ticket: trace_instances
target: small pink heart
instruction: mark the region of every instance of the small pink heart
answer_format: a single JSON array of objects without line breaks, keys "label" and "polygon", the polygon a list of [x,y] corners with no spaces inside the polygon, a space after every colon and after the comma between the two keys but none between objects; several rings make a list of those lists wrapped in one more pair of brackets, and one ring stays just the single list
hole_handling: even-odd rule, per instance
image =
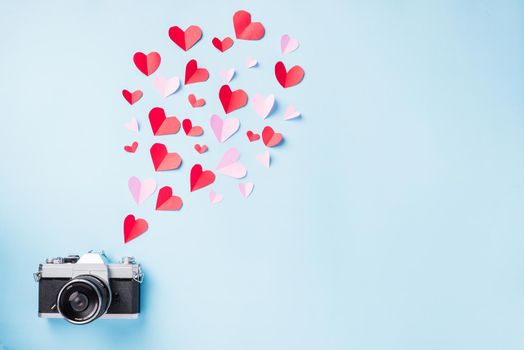
[{"label": "small pink heart", "polygon": [[301,113],[295,110],[294,106],[292,105],[290,105],[286,110],[284,116],[284,120],[289,120],[297,118],[301,116]]},{"label": "small pink heart", "polygon": [[222,71],[220,72],[220,76],[223,78],[226,83],[226,84],[230,82],[233,78],[235,74],[235,69],[233,68],[230,69],[225,71]]},{"label": "small pink heart", "polygon": [[254,109],[257,114],[264,119],[270,114],[273,108],[275,101],[275,97],[274,95],[270,95],[266,97],[263,96],[259,94],[255,94],[251,99],[251,102]]},{"label": "small pink heart", "polygon": [[137,120],[134,118],[133,117],[130,121],[125,123],[124,126],[127,129],[134,132],[138,132],[139,130],[139,126]]},{"label": "small pink heart", "polygon": [[248,182],[244,183],[239,183],[238,186],[241,193],[244,198],[248,198],[252,192],[255,184]]},{"label": "small pink heart", "polygon": [[233,147],[226,151],[216,169],[216,171],[220,173],[237,179],[245,177],[247,173],[247,168],[242,164],[238,161],[240,154],[237,149]]},{"label": "small pink heart", "polygon": [[262,165],[269,169],[270,165],[270,155],[269,151],[265,151],[265,152],[259,154],[258,153],[256,157],[262,164]]},{"label": "small pink heart", "polygon": [[155,88],[160,94],[161,96],[165,98],[169,96],[177,91],[180,85],[180,81],[178,77],[174,77],[167,79],[161,75],[157,75],[153,77],[153,84]]},{"label": "small pink heart", "polygon": [[290,36],[286,34],[281,37],[281,51],[283,55],[290,53],[296,50],[299,46],[299,42],[295,39],[290,37]]},{"label": "small pink heart", "polygon": [[145,201],[149,197],[153,194],[156,189],[156,181],[153,179],[148,179],[141,182],[137,177],[132,176],[128,182],[128,186],[131,193],[135,202],[139,205]]},{"label": "small pink heart", "polygon": [[223,196],[221,195],[216,193],[215,191],[211,190],[209,193],[209,197],[211,204],[216,204],[222,201],[223,200]]},{"label": "small pink heart", "polygon": [[224,142],[230,137],[239,129],[240,123],[238,119],[234,118],[228,118],[223,120],[217,115],[212,115],[210,120],[210,124],[213,131],[217,139],[220,143]]},{"label": "small pink heart", "polygon": [[246,61],[246,67],[248,68],[252,68],[257,66],[258,65],[258,61],[254,58],[250,57],[248,57]]}]

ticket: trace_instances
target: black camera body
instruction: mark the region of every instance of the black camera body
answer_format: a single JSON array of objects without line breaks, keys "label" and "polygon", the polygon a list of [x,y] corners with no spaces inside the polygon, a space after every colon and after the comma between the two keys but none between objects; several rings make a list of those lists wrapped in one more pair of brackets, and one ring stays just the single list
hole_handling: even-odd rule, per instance
[{"label": "black camera body", "polygon": [[137,319],[140,312],[140,288],[143,277],[141,266],[131,257],[124,257],[119,264],[108,264],[104,254],[91,252],[81,256],[75,255],[62,258],[47,259],[45,264],[40,264],[39,270],[35,275],[35,279],[39,284],[39,295],[38,316],[44,318],[64,318],[73,324],[85,324],[100,318],[125,319]]}]

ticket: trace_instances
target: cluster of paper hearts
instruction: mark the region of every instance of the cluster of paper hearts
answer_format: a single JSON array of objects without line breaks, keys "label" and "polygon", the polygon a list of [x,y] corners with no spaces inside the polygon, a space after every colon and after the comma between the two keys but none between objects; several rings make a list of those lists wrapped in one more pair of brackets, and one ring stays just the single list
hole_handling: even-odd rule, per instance
[{"label": "cluster of paper hearts", "polygon": [[[150,109],[147,118],[153,135],[159,139],[146,147],[139,147],[139,142],[133,140],[124,146],[124,150],[131,154],[149,149],[149,155],[154,172],[174,171],[179,173],[182,162],[188,162],[188,158],[181,156],[176,149],[181,137],[190,142],[199,138],[207,132],[212,132],[218,145],[224,144],[240,130],[242,124],[249,121],[245,118],[237,118],[228,116],[246,107],[249,101],[255,113],[264,121],[275,114],[276,97],[272,94],[265,96],[257,93],[250,97],[243,88],[230,86],[231,81],[237,82],[235,67],[217,73],[225,83],[218,90],[214,96],[197,96],[193,93],[187,94],[187,100],[192,108],[206,108],[206,99],[217,98],[226,117],[221,117],[217,111],[210,111],[208,121],[197,118],[179,118],[172,109],[177,107],[171,104],[167,107],[156,106]],[[165,77],[157,72],[163,62],[160,54],[154,51],[149,53],[137,52],[133,55],[133,61],[138,71],[147,77],[151,76],[151,83],[160,96],[164,99],[176,94],[181,88],[182,84],[190,89],[191,85],[206,83],[210,78],[210,71],[196,57],[186,62],[183,79],[176,77]],[[212,187],[218,175],[238,179],[245,179],[248,175],[248,170],[241,160],[241,152],[235,147],[229,147],[223,154],[219,163],[215,167],[195,162],[189,165],[189,173],[186,177],[190,193]],[[254,41],[263,39],[266,32],[263,23],[253,20],[249,12],[240,9],[233,16],[233,29],[235,39]],[[184,30],[177,25],[168,29],[168,38],[183,51],[188,51],[202,40],[203,34],[201,27],[192,24]],[[295,86],[304,79],[304,70],[299,65],[287,66],[280,60],[276,60],[273,71],[275,83],[285,89]],[[153,178],[141,180],[133,175],[128,181],[128,187],[132,198],[137,205],[141,205],[157,191],[157,181]],[[246,130],[246,147],[260,140],[264,147],[271,148],[281,145],[284,137],[270,125],[266,125],[262,130]],[[160,211],[179,211],[183,206],[183,200],[169,184],[163,184],[157,192],[155,210]],[[146,220],[130,214],[124,219],[124,243],[128,242],[145,233],[149,226]],[[220,53],[235,51],[235,41],[229,36],[211,38],[210,48],[214,47]],[[282,55],[288,55],[299,47],[298,41],[286,34],[280,38],[280,50]],[[141,100],[144,94],[142,90],[131,91],[124,88],[122,95],[129,105],[133,105]],[[237,182],[238,191],[242,197],[248,198],[254,190],[254,182]],[[271,154],[267,149],[254,156],[263,167],[269,168],[271,164]],[[296,111],[293,105],[288,105],[282,120],[290,120],[300,117],[300,112]],[[193,147],[198,157],[205,157],[205,153],[211,148],[205,143],[194,143]],[[210,188],[209,198],[210,204],[219,204],[225,197],[221,194]],[[140,131],[138,120],[134,118],[123,125],[130,131],[136,133]],[[246,61],[246,67],[250,69],[258,66],[258,61],[250,56]],[[173,143],[167,135],[177,135],[182,128],[184,136],[176,136],[177,143]],[[269,118],[270,122],[276,118]]]}]

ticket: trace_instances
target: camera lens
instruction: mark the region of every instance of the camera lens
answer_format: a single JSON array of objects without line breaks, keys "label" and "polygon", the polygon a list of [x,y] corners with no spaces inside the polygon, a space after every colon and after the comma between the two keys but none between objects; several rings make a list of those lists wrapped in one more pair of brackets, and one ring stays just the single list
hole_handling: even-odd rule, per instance
[{"label": "camera lens", "polygon": [[74,278],[63,286],[58,295],[57,306],[60,313],[64,318],[73,323],[78,324],[86,324],[102,316],[107,310],[109,306],[111,293],[108,286],[99,279],[90,275],[84,275]]}]

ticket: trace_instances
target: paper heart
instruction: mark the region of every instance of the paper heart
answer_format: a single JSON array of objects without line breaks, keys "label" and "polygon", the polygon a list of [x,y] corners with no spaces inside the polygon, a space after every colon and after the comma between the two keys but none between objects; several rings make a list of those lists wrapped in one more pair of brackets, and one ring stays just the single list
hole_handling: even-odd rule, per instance
[{"label": "paper heart", "polygon": [[286,68],[283,62],[280,61],[275,64],[275,75],[278,81],[282,87],[287,88],[294,86],[301,82],[304,76],[304,70],[300,66],[296,65],[292,67],[289,71],[286,71]]},{"label": "paper heart", "polygon": [[133,92],[132,93],[126,89],[124,89],[123,91],[122,89],[122,94],[126,101],[131,105],[132,105],[138,101],[143,96],[143,92],[140,90],[136,90]]},{"label": "paper heart", "polygon": [[175,134],[179,131],[180,127],[180,122],[176,116],[166,117],[164,109],[160,107],[156,107],[151,109],[149,113],[149,118],[152,131],[155,136],[162,135]]},{"label": "paper heart", "polygon": [[186,64],[185,77],[185,84],[187,85],[200,82],[207,81],[209,77],[209,73],[207,69],[203,68],[198,68],[198,64],[196,60],[192,59]]},{"label": "paper heart", "polygon": [[239,129],[240,123],[238,119],[234,118],[228,118],[223,120],[217,115],[212,115],[210,120],[210,124],[213,131],[217,139],[220,143],[224,142],[230,137]]},{"label": "paper heart", "polygon": [[260,135],[256,133],[254,133],[250,130],[249,129],[246,133],[247,136],[250,142],[252,142],[256,141],[260,139]]},{"label": "paper heart", "polygon": [[257,66],[258,65],[258,61],[255,59],[251,57],[248,57],[246,61],[246,67],[248,68],[252,68]]},{"label": "paper heart", "polygon": [[234,13],[233,19],[235,34],[237,39],[248,40],[259,40],[264,36],[265,32],[264,26],[259,22],[251,22],[251,15],[248,11],[241,10]]},{"label": "paper heart", "polygon": [[249,197],[253,190],[254,186],[254,184],[249,182],[245,183],[239,183],[238,186],[240,192],[244,198],[245,198]]},{"label": "paper heart", "polygon": [[167,79],[161,75],[157,75],[153,77],[153,84],[155,88],[160,94],[161,96],[165,98],[169,96],[177,91],[180,85],[180,81],[178,77],[174,77]]},{"label": "paper heart", "polygon": [[207,145],[194,144],[196,145],[194,147],[196,151],[200,154],[205,153],[208,149]]},{"label": "paper heart", "polygon": [[205,99],[202,98],[198,99],[196,98],[194,94],[190,94],[189,96],[188,94],[188,100],[192,107],[195,108],[204,106],[206,103]]},{"label": "paper heart", "polygon": [[181,197],[172,194],[172,187],[166,186],[160,189],[158,193],[156,205],[156,211],[176,211],[181,208],[183,203]]},{"label": "paper heart", "polygon": [[127,129],[134,132],[138,132],[139,130],[139,126],[137,120],[134,118],[133,117],[130,121],[125,123],[124,126]]},{"label": "paper heart", "polygon": [[138,142],[134,141],[136,142],[133,142],[131,146],[127,145],[124,148],[125,151],[131,153],[135,153],[135,150],[136,152],[138,146]]},{"label": "paper heart", "polygon": [[223,196],[221,195],[216,193],[215,191],[211,190],[209,193],[209,197],[211,204],[216,204],[222,201],[223,200]]},{"label": "paper heart", "polygon": [[127,243],[141,235],[147,231],[148,227],[148,222],[143,219],[135,219],[134,215],[129,214],[125,219],[123,227],[124,231],[124,243]]},{"label": "paper heart", "polygon": [[281,53],[284,55],[292,52],[298,48],[299,44],[298,40],[295,39],[290,37],[290,36],[286,34],[281,37]]},{"label": "paper heart", "polygon": [[281,142],[283,138],[282,134],[278,133],[275,133],[273,129],[269,126],[267,126],[263,129],[262,134],[262,139],[264,144],[268,147],[274,147],[281,143]]},{"label": "paper heart", "polygon": [[212,41],[213,46],[219,50],[219,51],[224,52],[230,48],[231,48],[234,42],[233,41],[230,37],[226,37],[222,40],[218,39],[216,36]]},{"label": "paper heart", "polygon": [[224,80],[227,83],[229,83],[233,78],[235,74],[235,69],[233,68],[230,69],[225,71],[221,71],[220,74],[220,75]]},{"label": "paper heart", "polygon": [[215,174],[209,170],[203,171],[201,164],[195,164],[192,168],[190,174],[190,192],[192,192],[205,187],[211,184],[215,181]]},{"label": "paper heart", "polygon": [[185,51],[187,51],[192,47],[200,40],[202,36],[201,28],[195,25],[190,25],[184,32],[180,27],[176,26],[169,28],[168,34],[172,41],[182,49]]},{"label": "paper heart", "polygon": [[177,169],[181,164],[182,160],[178,153],[174,152],[169,154],[165,145],[160,143],[156,143],[151,146],[150,150],[150,154],[152,159],[155,171],[161,171]]},{"label": "paper heart", "polygon": [[263,96],[259,94],[255,94],[251,99],[251,103],[255,111],[258,115],[264,119],[270,114],[273,108],[275,101],[275,97],[274,95],[270,95],[266,97]]},{"label": "paper heart", "polygon": [[191,120],[189,119],[184,119],[182,123],[183,129],[187,136],[200,136],[203,134],[203,130],[202,127],[198,126],[193,126]]},{"label": "paper heart", "polygon": [[245,166],[238,161],[240,154],[237,149],[233,147],[226,151],[221,160],[219,164],[215,170],[220,173],[234,178],[242,178],[246,176],[247,170]]},{"label": "paper heart", "polygon": [[153,194],[156,189],[156,181],[153,179],[147,179],[143,181],[134,176],[131,176],[128,181],[128,187],[130,191],[135,202],[139,205],[145,201],[149,197]]},{"label": "paper heart", "polygon": [[284,116],[284,120],[289,120],[297,118],[301,116],[301,113],[295,110],[294,106],[292,105],[290,105],[286,110]]},{"label": "paper heart", "polygon": [[147,54],[147,55],[141,52],[136,52],[133,57],[134,62],[136,67],[144,74],[148,76],[155,72],[159,66],[161,61],[161,58],[158,52],[151,52]]},{"label": "paper heart", "polygon": [[233,111],[243,107],[247,104],[248,97],[244,90],[240,89],[232,91],[228,85],[223,85],[219,91],[219,98],[223,107],[225,113],[227,114],[233,112]]},{"label": "paper heart", "polygon": [[258,153],[256,157],[262,164],[264,166],[267,168],[270,168],[270,155],[269,151],[265,151],[265,152],[259,154]]}]

